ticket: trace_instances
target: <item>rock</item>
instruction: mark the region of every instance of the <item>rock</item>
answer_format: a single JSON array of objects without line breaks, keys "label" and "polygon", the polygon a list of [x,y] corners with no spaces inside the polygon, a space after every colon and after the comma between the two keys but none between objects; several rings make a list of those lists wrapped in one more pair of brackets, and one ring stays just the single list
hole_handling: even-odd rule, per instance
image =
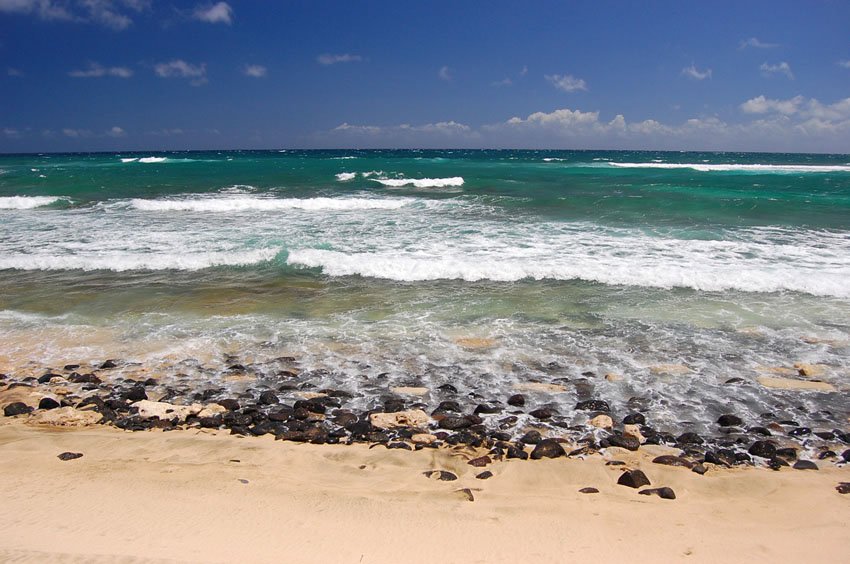
[{"label": "rock", "polygon": [[799,363],[795,363],[794,366],[800,376],[809,377],[818,377],[824,374],[828,368],[827,366],[823,365],[815,364]]},{"label": "rock", "polygon": [[496,405],[480,404],[474,409],[474,415],[485,414],[494,414],[502,412],[502,408]]},{"label": "rock", "polygon": [[222,399],[217,402],[217,404],[223,407],[229,411],[236,411],[240,409],[240,405],[238,401],[234,399]]},{"label": "rock", "polygon": [[470,502],[474,502],[474,497],[472,491],[468,488],[463,488],[455,491],[459,496],[463,499]]},{"label": "rock", "polygon": [[137,385],[132,388],[126,392],[123,396],[123,398],[131,402],[136,402],[145,400],[149,399],[143,386]]},{"label": "rock", "polygon": [[63,452],[56,457],[63,461],[67,461],[77,459],[82,457],[84,455],[81,453],[67,452]]},{"label": "rock", "polygon": [[553,439],[544,439],[537,444],[530,455],[531,459],[536,460],[543,458],[555,458],[563,456],[566,456],[566,452],[560,443]]},{"label": "rock", "polygon": [[493,475],[491,471],[485,471],[480,473],[475,476],[476,479],[480,479],[482,480],[491,478]]},{"label": "rock", "polygon": [[47,410],[55,409],[60,407],[60,403],[52,398],[46,397],[40,400],[38,407],[38,409],[42,409]]},{"label": "rock", "polygon": [[524,382],[522,383],[517,383],[513,385],[513,389],[520,391],[538,392],[559,393],[566,392],[567,388],[563,385],[534,382]]},{"label": "rock", "polygon": [[438,390],[449,393],[457,393],[458,391],[456,387],[450,384],[445,384],[438,386]]},{"label": "rock", "polygon": [[812,461],[808,460],[798,460],[793,466],[794,469],[799,470],[817,470],[819,469],[816,463]]},{"label": "rock", "polygon": [[33,408],[29,406],[22,402],[14,402],[9,404],[4,407],[4,415],[8,417],[32,413]]},{"label": "rock", "polygon": [[789,447],[784,448],[780,448],[776,450],[776,456],[788,460],[794,460],[797,458],[797,454],[796,449]]},{"label": "rock", "polygon": [[788,435],[794,437],[800,437],[807,436],[811,434],[811,429],[807,427],[798,427],[788,432]]},{"label": "rock", "polygon": [[759,435],[764,436],[772,436],[772,433],[767,428],[759,426],[748,428],[748,432]]},{"label": "rock", "polygon": [[773,470],[778,471],[783,467],[787,467],[789,466],[788,462],[780,458],[774,457],[768,461],[767,466]]},{"label": "rock", "polygon": [[627,415],[623,420],[624,425],[642,425],[646,424],[645,416],[640,413],[634,413]]},{"label": "rock", "polygon": [[845,450],[841,455],[841,458],[846,462],[850,462],[850,449],[847,449],[849,450]]},{"label": "rock", "polygon": [[594,487],[586,487],[579,489],[579,493],[588,494],[592,494],[599,493],[598,489]]},{"label": "rock", "polygon": [[774,458],[776,454],[776,447],[771,443],[767,441],[755,441],[748,450],[749,454],[770,459]]},{"label": "rock", "polygon": [[645,489],[638,492],[641,495],[657,495],[663,499],[669,499],[671,500],[676,499],[676,495],[672,489],[668,487],[662,487],[658,488]]},{"label": "rock", "polygon": [[742,426],[743,421],[740,417],[730,414],[725,414],[720,416],[716,423],[722,427]]},{"label": "rock", "polygon": [[49,383],[52,379],[57,378],[62,379],[62,376],[58,374],[48,373],[36,379],[38,380],[36,381],[41,384]]},{"label": "rock", "polygon": [[622,448],[632,451],[637,451],[640,446],[640,442],[636,437],[613,434],[605,439],[609,444],[611,446]]},{"label": "rock", "polygon": [[276,393],[270,390],[260,393],[258,400],[259,405],[273,405],[279,403],[279,399]]},{"label": "rock", "polygon": [[521,407],[525,406],[525,399],[524,395],[520,394],[515,394],[510,396],[507,401],[508,405],[517,407]]},{"label": "rock", "polygon": [[104,418],[101,414],[95,411],[89,411],[80,410],[67,406],[49,410],[42,411],[33,415],[28,424],[61,427],[84,427],[94,425],[100,422]]},{"label": "rock", "polygon": [[655,375],[683,375],[691,373],[693,371],[688,367],[681,364],[657,364],[649,367],[650,372]]},{"label": "rock", "polygon": [[92,384],[98,385],[102,383],[102,380],[95,375],[91,373],[83,374],[78,374],[74,373],[68,376],[68,380],[73,383]]},{"label": "rock", "polygon": [[468,464],[474,467],[483,467],[491,463],[492,463],[492,459],[488,456],[485,455],[468,461],[467,464]]},{"label": "rock", "polygon": [[651,483],[645,474],[640,470],[630,470],[622,473],[617,481],[618,485],[621,485],[633,488],[638,488],[645,485],[651,485]]},{"label": "rock", "polygon": [[694,464],[691,470],[699,475],[703,475],[708,471],[707,467],[702,464]]},{"label": "rock", "polygon": [[614,373],[608,373],[604,375],[605,380],[606,380],[610,382],[618,382],[622,380],[622,376],[619,375]]},{"label": "rock", "polygon": [[404,442],[399,441],[397,442],[392,442],[387,444],[386,447],[388,449],[397,449],[412,450],[411,446]]},{"label": "rock", "polygon": [[527,460],[529,457],[528,453],[522,449],[514,445],[510,445],[507,447],[506,458],[509,459],[516,459]]},{"label": "rock", "polygon": [[412,435],[410,439],[414,444],[432,444],[437,441],[437,437],[435,435],[426,433],[418,433]]},{"label": "rock", "polygon": [[391,391],[396,394],[402,395],[423,396],[429,393],[428,387],[421,387],[401,386],[392,388]]},{"label": "rock", "polygon": [[443,412],[462,413],[462,408],[458,402],[453,400],[445,400],[440,402],[440,403],[435,410],[434,413]]},{"label": "rock", "polygon": [[850,493],[850,482],[840,482],[838,486],[836,486],[836,490],[837,490],[839,494],[846,494]]},{"label": "rock", "polygon": [[539,431],[532,429],[526,433],[519,439],[522,443],[529,444],[537,444],[543,440],[543,439]]},{"label": "rock", "polygon": [[438,426],[443,429],[452,430],[457,430],[470,427],[472,423],[467,417],[449,416],[440,419]]},{"label": "rock", "polygon": [[603,412],[607,413],[611,411],[608,403],[602,400],[592,400],[581,401],[576,404],[575,409],[579,410],[594,411]]},{"label": "rock", "polygon": [[835,387],[830,384],[825,382],[797,380],[786,378],[780,378],[764,376],[757,377],[758,383],[765,387],[779,389],[800,390],[804,390],[822,392],[835,392]]},{"label": "rock", "polygon": [[109,359],[111,360],[107,360],[100,365],[100,369],[110,369],[115,368],[118,366],[116,360]]},{"label": "rock", "polygon": [[630,437],[635,439],[642,444],[646,442],[646,438],[642,434],[639,425],[633,424],[627,424],[623,426],[623,437]]},{"label": "rock", "polygon": [[209,404],[203,407],[203,409],[196,415],[200,418],[214,417],[214,416],[223,414],[228,411],[224,406],[217,404]]},{"label": "rock", "polygon": [[80,364],[68,364],[63,367],[63,370],[69,371],[73,371],[78,369],[80,368]]},{"label": "rock", "polygon": [[608,429],[613,429],[613,421],[611,417],[607,415],[601,414],[590,419],[589,424],[597,428]]},{"label": "rock", "polygon": [[698,445],[704,443],[704,440],[696,433],[690,432],[686,432],[681,435],[676,439],[677,443],[682,444],[694,444]]},{"label": "rock", "polygon": [[675,456],[669,455],[663,455],[657,457],[652,460],[653,463],[664,465],[682,467],[690,469],[694,466],[692,462],[682,457]]},{"label": "rock", "polygon": [[180,406],[163,402],[156,402],[148,400],[140,400],[131,405],[138,410],[138,414],[141,419],[149,419],[155,417],[163,421],[176,419],[183,422],[187,417],[196,415],[204,408],[199,404],[195,404],[188,406]]},{"label": "rock", "polygon": [[454,481],[458,479],[457,475],[451,472],[443,470],[431,470],[422,473],[430,479],[442,481]]},{"label": "rock", "polygon": [[540,408],[529,412],[529,416],[530,415],[538,419],[543,420],[549,419],[553,416],[554,412],[552,409],[543,407],[545,408]]},{"label": "rock", "polygon": [[386,429],[402,427],[410,427],[419,428],[427,426],[430,417],[422,410],[416,409],[414,410],[402,411],[391,413],[372,413],[369,417],[371,425],[379,429]]}]

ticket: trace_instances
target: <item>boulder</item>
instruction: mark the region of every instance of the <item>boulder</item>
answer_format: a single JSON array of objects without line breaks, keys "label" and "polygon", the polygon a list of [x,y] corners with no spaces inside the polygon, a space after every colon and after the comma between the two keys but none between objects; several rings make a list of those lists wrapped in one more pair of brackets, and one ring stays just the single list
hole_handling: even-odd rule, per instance
[{"label": "boulder", "polygon": [[633,438],[637,440],[642,444],[646,442],[646,438],[642,434],[639,425],[633,424],[627,424],[623,426],[623,436]]},{"label": "boulder", "polygon": [[412,427],[419,428],[427,426],[430,419],[428,415],[422,410],[416,409],[414,410],[402,411],[391,413],[372,413],[369,417],[371,425],[379,429],[387,429],[401,427]]},{"label": "boulder", "polygon": [[537,460],[544,458],[555,458],[563,456],[566,456],[566,452],[560,443],[553,439],[545,439],[537,443],[530,456],[532,460]]},{"label": "boulder", "polygon": [[732,414],[724,414],[719,417],[716,423],[722,427],[729,427],[733,426],[738,427],[743,424],[743,420],[739,417]]},{"label": "boulder", "polygon": [[22,402],[14,402],[9,404],[4,407],[4,415],[8,417],[26,414],[33,412],[33,408]]},{"label": "boulder", "polygon": [[645,485],[651,485],[650,481],[644,473],[640,470],[629,470],[622,473],[617,481],[618,485],[621,485],[633,488],[638,488]]},{"label": "boulder", "polygon": [[767,441],[755,441],[748,450],[750,455],[771,459],[775,457],[776,453],[776,447],[771,443]]},{"label": "boulder", "polygon": [[521,394],[514,394],[508,398],[507,403],[512,406],[519,407],[523,407],[525,404],[525,397]]},{"label": "boulder", "polygon": [[590,419],[589,424],[594,427],[604,429],[609,429],[613,428],[613,421],[611,417],[607,415],[601,414]]},{"label": "boulder", "polygon": [[425,387],[400,386],[392,388],[391,391],[396,394],[402,395],[423,396],[429,394],[429,389]]},{"label": "boulder", "polygon": [[72,407],[61,407],[55,409],[42,411],[38,412],[28,420],[28,424],[61,427],[84,427],[94,425],[100,422],[103,418],[101,414],[95,411],[89,410],[79,410]]}]

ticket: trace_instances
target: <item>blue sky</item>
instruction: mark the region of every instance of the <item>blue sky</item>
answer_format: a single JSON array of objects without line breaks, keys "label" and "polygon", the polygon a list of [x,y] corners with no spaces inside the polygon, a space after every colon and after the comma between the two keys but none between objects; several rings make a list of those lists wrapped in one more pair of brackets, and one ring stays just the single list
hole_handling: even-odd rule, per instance
[{"label": "blue sky", "polygon": [[323,147],[482,147],[684,149],[850,152],[850,1],[686,2],[620,2],[300,1],[165,2],[156,0],[0,0],[0,152],[47,151]]}]

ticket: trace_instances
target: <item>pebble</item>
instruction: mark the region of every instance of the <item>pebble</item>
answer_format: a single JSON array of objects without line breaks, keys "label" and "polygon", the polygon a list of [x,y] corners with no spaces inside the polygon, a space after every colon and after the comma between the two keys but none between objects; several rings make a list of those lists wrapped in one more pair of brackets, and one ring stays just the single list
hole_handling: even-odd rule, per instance
[{"label": "pebble", "polygon": [[588,494],[592,494],[599,493],[598,489],[594,487],[586,487],[579,489],[579,493]]},{"label": "pebble", "polygon": [[431,470],[422,473],[430,479],[442,481],[453,481],[458,479],[457,475],[451,472],[443,470]]},{"label": "pebble", "polygon": [[475,476],[476,479],[480,479],[482,480],[491,478],[494,474],[490,471],[485,471],[480,473]]},{"label": "pebble", "polygon": [[839,494],[846,494],[850,493],[850,482],[840,482],[836,488]]},{"label": "pebble", "polygon": [[64,452],[56,456],[61,460],[66,461],[73,460],[81,457],[84,455],[81,453],[68,452]]},{"label": "pebble", "polygon": [[633,488],[637,488],[646,485],[650,485],[652,484],[642,470],[627,470],[621,474],[617,482],[619,486],[621,485]]},{"label": "pebble", "polygon": [[468,461],[467,464],[468,464],[474,467],[483,467],[487,465],[492,463],[492,459],[488,456],[485,455]]},{"label": "pebble", "polygon": [[645,489],[638,492],[641,495],[657,495],[663,499],[668,499],[672,500],[676,499],[675,493],[671,488],[667,487],[662,487],[658,488]]}]

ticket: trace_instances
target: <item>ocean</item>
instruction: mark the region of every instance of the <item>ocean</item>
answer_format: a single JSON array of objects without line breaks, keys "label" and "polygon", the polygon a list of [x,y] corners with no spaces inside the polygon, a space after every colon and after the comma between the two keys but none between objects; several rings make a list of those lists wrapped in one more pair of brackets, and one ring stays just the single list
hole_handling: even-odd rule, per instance
[{"label": "ocean", "polygon": [[[850,368],[850,155],[594,151],[446,150],[260,151],[3,155],[0,164],[0,372],[15,373],[118,358],[125,376],[144,371],[167,387],[244,394],[275,388],[286,403],[300,390],[334,388],[350,393],[349,407],[373,410],[395,395],[433,410],[450,384],[463,406],[502,405],[516,390],[525,390],[530,404],[554,409],[553,425],[585,425],[589,414],[574,407],[579,400],[604,399],[618,416],[641,410],[656,428],[714,432],[719,414],[736,413],[749,425],[758,425],[767,414],[821,429],[846,425]],[[813,378],[825,384],[821,390],[787,389],[770,378],[809,383]],[[280,375],[280,362],[296,363],[298,377]],[[427,388],[409,398],[399,387]],[[250,377],[234,375],[234,364],[244,368]]]}]

